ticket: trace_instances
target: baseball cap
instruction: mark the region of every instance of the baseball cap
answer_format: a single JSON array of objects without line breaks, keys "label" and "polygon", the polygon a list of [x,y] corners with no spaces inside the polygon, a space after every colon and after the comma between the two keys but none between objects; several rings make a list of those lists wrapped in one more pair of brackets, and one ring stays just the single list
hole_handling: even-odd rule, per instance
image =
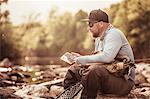
[{"label": "baseball cap", "polygon": [[100,22],[101,21],[109,23],[107,22],[109,22],[108,15],[103,11],[99,9],[95,10],[92,10],[90,13],[88,18],[87,19],[83,19],[80,21],[85,22],[90,22],[95,21]]}]

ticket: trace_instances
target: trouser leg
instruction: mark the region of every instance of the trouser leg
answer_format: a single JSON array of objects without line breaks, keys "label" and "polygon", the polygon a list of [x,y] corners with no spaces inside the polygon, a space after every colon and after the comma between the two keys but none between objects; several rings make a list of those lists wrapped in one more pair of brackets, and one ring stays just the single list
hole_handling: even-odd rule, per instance
[{"label": "trouser leg", "polygon": [[79,82],[81,79],[81,75],[79,73],[79,69],[80,71],[81,67],[73,65],[71,66],[70,67],[67,72],[65,76],[65,78],[63,82],[63,86],[65,89],[74,84],[77,82]]},{"label": "trouser leg", "polygon": [[[120,78],[115,76],[108,72],[108,71],[105,67],[98,65],[92,65],[84,72],[83,73],[82,78],[79,73],[80,67],[76,66],[71,66],[71,67],[68,71],[65,78],[63,85],[64,85],[64,88],[66,88],[77,82],[81,80],[81,82],[84,87],[83,91],[82,92],[81,98],[84,99],[95,99],[97,95],[98,90],[99,90],[103,93],[109,94],[124,95],[128,94],[132,88],[134,84],[133,82],[129,80],[125,80],[124,78]],[[70,71],[74,72],[72,73],[68,72]]]},{"label": "trouser leg", "polygon": [[113,75],[109,72],[108,71],[105,67],[97,65],[93,66],[90,66],[90,67],[87,72],[83,73],[83,75],[81,79],[81,81],[84,87],[84,89],[81,96],[81,99],[95,99],[97,95],[98,90],[100,90],[101,93],[108,94],[122,95],[126,95],[131,92],[130,91],[132,88],[134,84],[133,82],[129,80],[125,80],[124,78],[117,77]]},{"label": "trouser leg", "polygon": [[104,67],[96,65],[92,65],[94,66],[90,66],[90,68],[88,68],[88,70],[84,73],[83,74],[81,80],[82,84],[84,87],[81,97],[81,99],[95,99],[97,95],[98,90],[103,90],[102,87],[105,82],[107,82],[108,74],[108,72]]},{"label": "trouser leg", "polygon": [[[130,93],[131,90],[134,85],[134,82],[130,80],[126,80],[123,78],[117,77],[110,74],[109,73],[109,77],[105,86],[103,87],[106,87],[102,89],[105,89],[103,92],[107,94],[114,94],[120,96],[126,95]],[[105,88],[106,88],[108,89],[106,90]]]}]

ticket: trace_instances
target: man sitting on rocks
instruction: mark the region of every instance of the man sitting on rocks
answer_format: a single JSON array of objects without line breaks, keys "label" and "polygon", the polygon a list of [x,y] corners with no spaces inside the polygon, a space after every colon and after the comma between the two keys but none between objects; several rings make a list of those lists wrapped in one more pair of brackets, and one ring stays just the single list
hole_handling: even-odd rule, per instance
[{"label": "man sitting on rocks", "polygon": [[[108,16],[105,12],[99,9],[98,10],[94,10],[90,12],[89,17],[86,21],[88,21],[89,25],[89,29],[95,39],[95,50],[96,54],[81,56],[77,57],[75,62],[76,63],[72,65],[68,71],[64,80],[64,88],[66,88],[79,81],[80,81],[84,88],[81,95],[81,99],[95,99],[97,95],[98,90],[99,91],[104,94],[114,94],[119,96],[126,95],[130,92],[134,84],[135,71],[134,64],[134,57],[131,47],[127,40],[125,36],[120,30],[116,28],[111,24],[109,23]],[[127,66],[127,68],[124,68],[124,64],[121,65],[122,67],[123,72],[114,72],[109,69],[113,69],[112,68],[108,68],[106,67],[113,66],[121,66],[116,63],[117,64],[113,65],[116,60],[117,57],[124,57],[122,56],[126,56],[130,59],[126,61],[131,62],[133,63],[133,64]],[[81,72],[81,68],[87,66],[87,70],[86,68],[85,71]],[[97,63],[99,64],[91,65],[91,64],[93,63]]]}]

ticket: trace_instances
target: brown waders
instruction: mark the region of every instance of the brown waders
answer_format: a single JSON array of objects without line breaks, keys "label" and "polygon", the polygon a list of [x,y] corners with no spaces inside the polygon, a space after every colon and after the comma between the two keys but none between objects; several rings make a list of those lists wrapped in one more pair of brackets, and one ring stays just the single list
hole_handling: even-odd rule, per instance
[{"label": "brown waders", "polygon": [[65,88],[66,88],[76,83],[77,82],[81,81],[81,82],[84,87],[84,88],[81,95],[81,99],[95,99],[97,96],[98,91],[99,91],[104,94],[114,94],[120,96],[129,94],[134,84],[135,83],[131,80],[126,80],[122,77],[118,77],[112,74],[103,66],[97,65],[93,65],[89,67],[83,72],[81,77],[80,73],[81,75],[80,70],[82,68],[74,65],[72,65],[68,71],[66,75],[63,83],[64,87]]}]

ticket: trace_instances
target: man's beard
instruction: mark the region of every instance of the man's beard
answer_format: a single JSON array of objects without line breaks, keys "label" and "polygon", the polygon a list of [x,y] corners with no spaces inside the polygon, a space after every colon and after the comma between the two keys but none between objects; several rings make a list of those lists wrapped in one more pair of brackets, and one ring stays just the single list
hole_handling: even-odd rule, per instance
[{"label": "man's beard", "polygon": [[97,32],[98,33],[93,33],[93,37],[95,38],[99,37],[99,33]]}]

